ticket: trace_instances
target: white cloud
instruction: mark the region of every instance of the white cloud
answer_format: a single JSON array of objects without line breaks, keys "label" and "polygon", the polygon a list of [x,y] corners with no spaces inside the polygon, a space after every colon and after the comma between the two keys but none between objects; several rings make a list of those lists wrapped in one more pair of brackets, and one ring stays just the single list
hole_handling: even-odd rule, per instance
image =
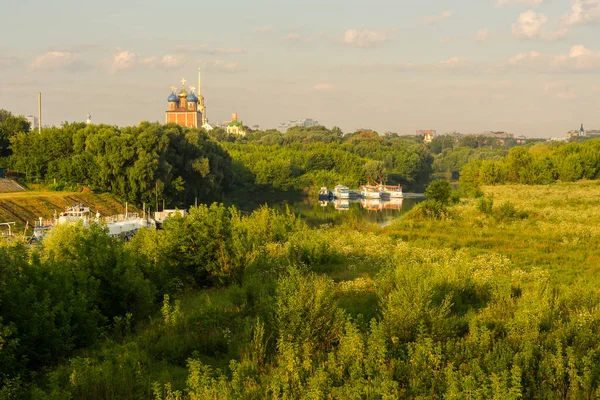
[{"label": "white cloud", "polygon": [[113,57],[111,68],[111,72],[115,73],[121,70],[131,69],[136,67],[137,63],[137,54],[128,50],[117,49]]},{"label": "white cloud", "polygon": [[291,33],[280,38],[280,40],[285,41],[299,41],[300,39],[301,38],[299,33],[294,33]]},{"label": "white cloud", "polygon": [[224,72],[238,72],[243,70],[239,61],[231,61],[215,60],[209,64],[209,66],[216,70]]},{"label": "white cloud", "polygon": [[128,50],[122,50],[118,49],[114,55],[112,65],[110,71],[113,73],[123,70],[132,69],[138,67],[161,68],[170,69],[177,68],[183,65],[188,61],[184,56],[168,54],[161,57],[154,56],[142,58],[137,54]]},{"label": "white cloud", "polygon": [[466,59],[458,57],[452,57],[452,58],[445,60],[444,60],[439,63],[441,67],[446,68],[454,68],[464,66],[466,65],[467,61]]},{"label": "white cloud", "polygon": [[478,31],[475,37],[475,40],[481,42],[483,42],[489,40],[490,36],[490,34],[489,29],[485,28],[483,28]]},{"label": "white cloud", "polygon": [[520,15],[516,23],[512,24],[512,32],[514,37],[521,39],[533,39],[541,36],[544,26],[548,19],[545,15],[539,14],[532,10],[530,10],[521,14]]},{"label": "white cloud", "polygon": [[546,1],[544,0],[497,0],[496,2],[496,6],[500,6],[512,4],[518,4],[523,5],[534,8],[544,3]]},{"label": "white cloud", "polygon": [[424,17],[423,20],[424,23],[430,25],[436,24],[444,21],[449,18],[453,15],[453,11],[449,10],[446,10],[439,15],[429,16]]},{"label": "white cloud", "polygon": [[381,31],[374,31],[364,28],[359,29],[351,29],[346,31],[342,40],[342,44],[354,46],[360,48],[372,48],[380,46],[387,41],[391,40],[391,37],[388,32],[380,30]]},{"label": "white cloud", "polygon": [[333,89],[333,85],[328,83],[323,83],[315,85],[313,89],[317,91],[328,91]]},{"label": "white cloud", "polygon": [[600,21],[600,0],[572,0],[571,12],[563,17],[563,25],[568,27],[572,26],[590,24]]},{"label": "white cloud", "polygon": [[78,60],[76,56],[69,52],[55,51],[50,51],[38,57],[32,62],[31,67],[34,69],[62,69],[67,68],[73,66]]},{"label": "white cloud", "polygon": [[537,61],[541,60],[542,56],[539,52],[533,51],[524,53],[520,53],[514,56],[508,60],[508,63],[513,66],[530,65],[537,62]]},{"label": "white cloud", "polygon": [[160,61],[160,66],[167,68],[176,68],[183,65],[186,61],[184,57],[180,56],[172,55],[164,55]]},{"label": "white cloud", "polygon": [[534,51],[518,54],[508,60],[508,64],[513,67],[519,67],[533,69],[539,72],[576,72],[600,69],[600,51],[589,50],[584,45],[576,45],[571,48],[568,54],[554,55],[544,54]]},{"label": "white cloud", "polygon": [[570,50],[569,54],[558,56],[554,58],[553,63],[556,66],[562,69],[587,70],[600,68],[600,51],[593,51],[588,49],[582,45],[575,45]]}]

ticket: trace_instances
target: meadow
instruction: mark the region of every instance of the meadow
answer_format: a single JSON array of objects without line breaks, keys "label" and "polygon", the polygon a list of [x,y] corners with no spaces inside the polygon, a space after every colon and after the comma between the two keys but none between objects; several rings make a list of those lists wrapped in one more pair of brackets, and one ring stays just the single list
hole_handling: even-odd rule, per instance
[{"label": "meadow", "polygon": [[[189,219],[175,219],[162,231],[146,232],[127,244],[103,238],[103,232],[78,231],[58,232],[33,251],[13,246],[2,250],[6,262],[28,264],[21,256],[28,254],[40,262],[23,270],[54,268],[53,276],[76,265],[88,277],[66,285],[67,273],[58,280],[75,292],[86,280],[86,304],[62,298],[75,312],[67,319],[59,304],[49,304],[58,337],[73,331],[90,335],[86,342],[71,342],[65,347],[54,341],[55,354],[27,365],[18,349],[21,343],[35,343],[20,327],[36,328],[35,322],[9,320],[11,297],[6,285],[20,281],[18,275],[0,287],[1,333],[0,362],[4,384],[0,398],[73,399],[280,399],[505,398],[593,398],[600,394],[600,292],[596,275],[599,257],[600,184],[594,181],[536,186],[510,185],[483,187],[484,197],[461,200],[439,219],[424,218],[417,208],[385,229],[355,219],[343,225],[310,228],[295,216],[263,208],[246,217],[219,205],[192,210]],[[50,301],[39,292],[30,303],[38,313]],[[76,236],[85,250],[64,249],[65,242]],[[97,322],[81,319],[85,308],[99,314]],[[93,255],[103,253],[102,260],[94,261]],[[59,325],[69,319],[68,329]],[[50,282],[44,293],[53,292]],[[39,353],[27,354],[32,361]]]}]

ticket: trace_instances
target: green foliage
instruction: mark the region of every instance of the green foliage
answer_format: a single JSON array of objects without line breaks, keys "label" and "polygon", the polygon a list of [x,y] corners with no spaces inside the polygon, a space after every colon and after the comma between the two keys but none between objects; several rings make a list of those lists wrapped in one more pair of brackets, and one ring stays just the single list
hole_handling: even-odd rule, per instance
[{"label": "green foliage", "polygon": [[449,206],[458,202],[459,198],[456,192],[453,190],[448,181],[442,180],[435,180],[428,186],[424,194],[427,199],[440,203],[443,206]]},{"label": "green foliage", "polygon": [[473,160],[462,168],[460,177],[461,189],[468,193],[476,192],[480,185],[498,185],[506,183],[517,183],[530,185],[551,183],[557,180],[565,182],[571,182],[581,179],[596,179],[600,173],[600,139],[594,139],[579,143],[545,144],[541,143],[528,147],[516,147],[510,150],[506,157],[496,160],[479,161]]},{"label": "green foliage", "polygon": [[138,126],[121,128],[104,125],[86,125],[82,123],[66,124],[59,128],[43,129],[41,135],[36,132],[16,134],[11,140],[12,155],[11,160],[14,169],[25,172],[28,180],[34,182],[56,180],[55,191],[78,184],[109,191],[130,202],[154,202],[157,190],[160,197],[174,203],[190,204],[197,200],[209,200],[219,198],[232,182],[232,162],[228,154],[206,134],[194,129],[189,129],[178,126],[143,123]]},{"label": "green foliage", "polygon": [[4,109],[0,109],[0,158],[8,156],[12,154],[10,147],[11,139],[20,133],[29,132],[31,129],[30,123],[22,116],[16,116]]},{"label": "green foliage", "polygon": [[376,180],[386,180],[390,183],[413,184],[424,184],[430,179],[432,158],[427,149],[413,138],[381,137],[375,133],[359,133],[342,137],[338,129],[327,130],[323,127],[303,128],[291,128],[284,134],[277,132],[253,132],[233,143],[223,143],[234,160],[234,179],[237,185],[252,190],[268,187],[286,190],[302,190],[308,187],[333,186],[339,184],[344,184],[355,187],[365,183],[369,177]]},{"label": "green foliage", "polygon": [[442,180],[435,180],[427,188],[424,194],[427,200],[418,204],[412,212],[412,214],[423,218],[434,219],[441,219],[447,217],[449,214],[449,207],[459,201],[459,195],[453,190],[448,181]]},{"label": "green foliage", "polygon": [[493,206],[494,202],[493,200],[493,196],[488,196],[490,197],[480,197],[477,202],[477,209],[481,212],[487,215],[491,215],[493,211]]}]

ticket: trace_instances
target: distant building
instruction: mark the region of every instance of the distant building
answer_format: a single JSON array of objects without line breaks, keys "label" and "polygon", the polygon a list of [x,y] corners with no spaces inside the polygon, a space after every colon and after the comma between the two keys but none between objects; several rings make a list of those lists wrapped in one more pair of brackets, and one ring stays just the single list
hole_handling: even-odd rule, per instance
[{"label": "distant building", "polygon": [[168,110],[166,113],[166,123],[175,123],[182,126],[199,128],[201,127],[208,131],[214,129],[208,122],[204,100],[202,93],[202,85],[200,69],[198,71],[198,94],[195,93],[196,88],[192,86],[189,87],[190,93],[185,88],[186,79],[181,80],[182,85],[181,89],[177,94],[177,90],[173,85],[171,88],[172,92],[168,99]]},{"label": "distant building", "polygon": [[228,134],[233,134],[243,136],[247,135],[246,134],[242,122],[238,121],[238,114],[236,113],[232,113],[232,119],[227,125],[227,126],[226,130]]},{"label": "distant building", "polygon": [[285,133],[289,128],[294,127],[312,127],[320,125],[319,121],[308,118],[303,118],[305,119],[295,120],[291,120],[280,124],[278,128],[279,132]]},{"label": "distant building", "polygon": [[172,86],[172,92],[167,99],[168,103],[168,110],[166,113],[166,123],[173,123],[191,128],[197,128],[202,126],[202,115],[198,108],[199,98],[194,94],[195,88],[191,87],[189,94],[185,87],[186,79],[181,79],[182,86],[180,91],[176,94],[176,88]]},{"label": "distant building", "polygon": [[515,139],[516,143],[516,144],[521,145],[526,143],[527,139],[525,136],[521,135]]},{"label": "distant building", "polygon": [[27,120],[30,124],[31,130],[37,129],[38,127],[38,121],[37,117],[31,115],[26,117]]},{"label": "distant building", "polygon": [[584,127],[582,122],[580,129],[578,130],[572,130],[567,133],[567,138],[570,139],[577,137],[583,137],[587,136],[587,133]]},{"label": "distant building", "polygon": [[424,143],[431,143],[437,136],[437,131],[435,130],[429,129],[427,130],[417,130],[416,133],[417,136],[423,136],[424,138]]},{"label": "distant building", "polygon": [[89,111],[88,112],[86,122],[87,126],[88,125],[92,124],[92,117]]},{"label": "distant building", "polygon": [[501,131],[486,131],[481,134],[481,136],[482,136],[499,139],[510,139],[514,138],[514,134],[509,133]]}]

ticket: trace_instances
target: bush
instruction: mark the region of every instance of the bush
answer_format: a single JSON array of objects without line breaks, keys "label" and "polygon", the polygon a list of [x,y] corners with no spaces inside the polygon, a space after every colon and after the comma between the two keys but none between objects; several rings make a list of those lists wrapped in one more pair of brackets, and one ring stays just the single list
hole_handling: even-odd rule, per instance
[{"label": "bush", "polygon": [[481,212],[487,215],[492,215],[493,209],[493,196],[488,196],[490,197],[482,197],[478,199],[477,204],[477,209]]},{"label": "bush", "polygon": [[448,181],[442,180],[436,180],[431,183],[427,188],[424,194],[426,198],[435,201],[439,203],[443,206],[447,206],[455,204],[459,201],[459,197],[457,193],[453,190]]},{"label": "bush", "polygon": [[494,212],[494,216],[498,221],[502,221],[514,219],[524,219],[528,218],[528,214],[525,212],[518,212],[514,204],[510,202],[505,202]]}]

